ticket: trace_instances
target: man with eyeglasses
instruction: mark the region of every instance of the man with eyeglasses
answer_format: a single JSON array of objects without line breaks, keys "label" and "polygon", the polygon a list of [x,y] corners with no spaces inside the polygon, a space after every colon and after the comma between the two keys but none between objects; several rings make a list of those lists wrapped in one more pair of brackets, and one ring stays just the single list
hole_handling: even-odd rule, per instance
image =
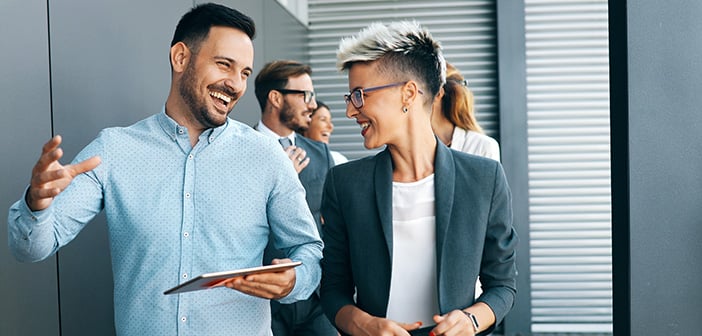
[{"label": "man with eyeglasses", "polygon": [[[302,132],[308,128],[311,121],[310,116],[317,106],[311,76],[311,68],[307,65],[294,61],[286,60],[279,60],[268,63],[261,70],[255,80],[255,93],[262,111],[261,119],[254,128],[262,133],[278,140],[290,159],[306,192],[306,200],[320,233],[322,223],[320,207],[323,187],[327,171],[334,165],[332,156],[326,144],[306,138],[296,132]],[[283,304],[271,300],[272,328],[274,336],[310,335],[314,336],[337,335],[337,331],[322,312],[317,293],[313,293],[308,299],[289,304]],[[263,259],[265,264],[273,258],[279,258],[279,251],[270,242]]]}]

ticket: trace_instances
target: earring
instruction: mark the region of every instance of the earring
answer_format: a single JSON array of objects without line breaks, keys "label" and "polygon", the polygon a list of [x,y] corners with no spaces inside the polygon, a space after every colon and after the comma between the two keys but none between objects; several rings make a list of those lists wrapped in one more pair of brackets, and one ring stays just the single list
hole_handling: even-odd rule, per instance
[{"label": "earring", "polygon": [[402,111],[403,113],[407,113],[408,112],[408,108],[405,106],[403,106]]}]

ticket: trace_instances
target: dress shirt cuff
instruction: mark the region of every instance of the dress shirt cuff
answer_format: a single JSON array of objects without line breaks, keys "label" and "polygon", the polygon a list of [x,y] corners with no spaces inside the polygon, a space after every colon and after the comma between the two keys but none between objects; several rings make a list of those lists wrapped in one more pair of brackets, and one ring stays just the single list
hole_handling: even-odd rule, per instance
[{"label": "dress shirt cuff", "polygon": [[307,299],[312,295],[320,283],[321,275],[321,268],[319,265],[319,259],[313,257],[303,258],[299,258],[292,257],[292,261],[299,260],[303,261],[303,264],[295,269],[296,273],[296,282],[291,292],[286,296],[278,300],[281,303],[288,304]]},{"label": "dress shirt cuff", "polygon": [[20,200],[17,201],[13,207],[17,209],[19,215],[16,219],[19,229],[23,232],[28,234],[35,228],[44,224],[50,216],[53,208],[50,206],[45,209],[37,211],[32,211],[29,207],[26,201],[26,197],[29,190],[29,186],[27,186]]},{"label": "dress shirt cuff", "polygon": [[303,277],[304,279],[303,273],[301,269],[296,269],[296,282],[292,290],[288,295],[284,297],[279,299],[278,301],[283,304],[290,304],[302,300],[298,298],[299,294],[303,291],[303,287],[305,287],[301,284]]},{"label": "dress shirt cuff", "polygon": [[27,188],[20,199],[11,206],[8,217],[8,241],[10,248],[17,260],[24,262],[30,261],[37,261],[44,258],[43,252],[40,252],[41,256],[38,257],[34,254],[33,247],[35,240],[35,232],[44,230],[41,228],[46,227],[52,212],[52,207],[39,211],[31,211],[26,203],[25,199],[28,188]]}]

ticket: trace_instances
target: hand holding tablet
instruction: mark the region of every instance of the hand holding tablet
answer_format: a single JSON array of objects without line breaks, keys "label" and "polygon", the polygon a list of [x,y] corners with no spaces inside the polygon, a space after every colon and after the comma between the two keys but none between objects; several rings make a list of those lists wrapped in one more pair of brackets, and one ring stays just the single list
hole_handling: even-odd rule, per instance
[{"label": "hand holding tablet", "polygon": [[187,292],[207,289],[224,286],[231,278],[242,277],[247,275],[274,272],[279,272],[296,267],[303,263],[299,261],[294,262],[288,262],[270,265],[249,268],[212,273],[208,273],[200,275],[186,282],[172,288],[164,292],[164,294],[177,294]]}]

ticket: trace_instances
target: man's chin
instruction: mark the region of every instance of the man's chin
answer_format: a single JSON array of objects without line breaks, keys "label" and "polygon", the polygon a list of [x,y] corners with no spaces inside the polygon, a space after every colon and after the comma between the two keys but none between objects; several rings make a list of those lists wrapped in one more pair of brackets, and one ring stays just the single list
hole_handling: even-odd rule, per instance
[{"label": "man's chin", "polygon": [[228,112],[225,116],[220,114],[203,116],[203,118],[201,118],[200,123],[206,128],[215,128],[221,126],[225,124],[227,120]]}]

